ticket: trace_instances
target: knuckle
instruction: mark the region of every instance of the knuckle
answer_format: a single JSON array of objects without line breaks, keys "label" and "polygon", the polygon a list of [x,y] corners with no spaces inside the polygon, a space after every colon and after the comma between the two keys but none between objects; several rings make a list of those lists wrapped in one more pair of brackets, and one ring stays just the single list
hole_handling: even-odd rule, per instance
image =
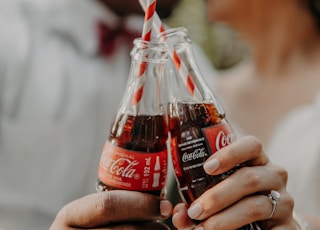
[{"label": "knuckle", "polygon": [[263,152],[263,147],[261,141],[255,137],[252,137],[251,144],[252,148],[251,152],[255,157],[260,156],[261,152]]},{"label": "knuckle", "polygon": [[250,146],[252,146],[251,152],[255,155],[260,154],[258,153],[262,152],[263,146],[261,141],[257,138],[253,136],[248,136],[248,141],[250,142]]},{"label": "knuckle", "polygon": [[261,184],[261,179],[259,175],[260,174],[255,173],[254,171],[250,170],[252,168],[243,168],[244,173],[244,177],[243,177],[246,184],[246,186],[247,186],[253,189],[258,188],[259,188],[260,182]]},{"label": "knuckle", "polygon": [[113,193],[109,191],[104,191],[106,192],[101,192],[100,195],[95,204],[96,209],[98,213],[99,214],[103,215],[103,214],[107,213],[111,215],[114,213],[117,206],[117,200],[116,193]]},{"label": "knuckle", "polygon": [[[150,202],[150,205],[152,201],[147,198],[149,197],[145,196],[144,196],[138,204],[138,206],[141,211],[141,212],[146,214],[150,211],[152,211],[148,209],[149,205],[148,205]],[[156,204],[152,205],[153,207],[157,205],[154,205]]]},{"label": "knuckle", "polygon": [[287,183],[288,177],[288,172],[282,167],[278,166],[277,171],[278,174],[284,183]]},{"label": "knuckle", "polygon": [[257,199],[255,199],[250,202],[249,202],[247,215],[251,218],[249,219],[260,219],[264,217],[264,212],[263,214],[264,207],[263,200],[259,198]]},{"label": "knuckle", "polygon": [[286,192],[285,197],[284,195],[281,201],[282,201],[282,206],[287,207],[288,210],[293,210],[294,206],[294,200],[292,196],[287,193]]},{"label": "knuckle", "polygon": [[288,172],[285,170],[286,169],[278,165],[274,165],[271,167],[272,171],[271,172],[278,178],[278,182],[281,184],[279,185],[283,184],[287,184],[288,178]]},{"label": "knuckle", "polygon": [[208,212],[212,212],[214,213],[222,207],[224,206],[224,199],[221,193],[217,192],[213,189],[209,189],[204,195],[204,197],[201,203],[202,203],[203,209]]},{"label": "knuckle", "polygon": [[161,217],[160,210],[160,201],[159,199],[152,196],[150,196],[146,194],[147,195],[144,195],[138,205],[139,209],[143,216],[149,216],[149,218],[152,218]]}]

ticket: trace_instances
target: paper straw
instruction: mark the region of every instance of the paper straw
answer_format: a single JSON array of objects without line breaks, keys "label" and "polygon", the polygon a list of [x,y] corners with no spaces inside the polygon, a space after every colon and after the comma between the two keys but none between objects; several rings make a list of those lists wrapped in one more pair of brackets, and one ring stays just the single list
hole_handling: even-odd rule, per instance
[{"label": "paper straw", "polygon": [[156,0],[147,0],[146,2],[147,4],[145,10],[145,15],[143,29],[142,36],[142,40],[146,41],[150,41],[151,39],[153,24],[154,17],[156,9]]},{"label": "paper straw", "polygon": [[[146,2],[145,15],[143,28],[142,35],[142,40],[145,41],[151,41],[153,25],[153,21],[156,9],[156,0],[147,0]],[[147,67],[147,62],[143,61],[139,67],[138,77],[141,78],[138,82],[137,90],[135,92],[132,99],[132,105],[134,105],[138,104],[142,97],[144,88],[141,77],[142,78],[145,74]]]},{"label": "paper straw", "polygon": [[[156,33],[158,34],[165,31],[165,28],[160,18],[156,12],[154,12],[152,23],[152,26],[155,32]],[[148,1],[150,0],[139,0],[141,6],[146,13],[148,6]]]},{"label": "paper straw", "polygon": [[[195,86],[193,81],[186,66],[185,65],[181,60],[180,56],[178,54],[175,49],[170,49],[169,51],[169,55],[173,62],[177,70],[185,85],[189,92],[193,97],[194,94]],[[158,34],[165,31],[165,28],[160,18],[156,12],[154,12],[152,23],[153,31],[154,31]],[[148,8],[148,4],[146,0],[139,0],[140,4],[146,12]],[[165,37],[162,39],[166,39]]]}]

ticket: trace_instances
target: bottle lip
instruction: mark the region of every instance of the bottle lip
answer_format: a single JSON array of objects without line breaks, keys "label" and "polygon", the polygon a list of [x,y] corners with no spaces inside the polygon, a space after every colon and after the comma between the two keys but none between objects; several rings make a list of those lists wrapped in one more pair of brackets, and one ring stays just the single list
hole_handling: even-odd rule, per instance
[{"label": "bottle lip", "polygon": [[145,49],[152,49],[156,51],[165,51],[167,50],[165,42],[159,40],[155,40],[147,41],[141,39],[143,38],[137,38],[135,39],[134,39],[133,43],[136,48]]},{"label": "bottle lip", "polygon": [[173,28],[170,28],[160,33],[157,37],[160,41],[166,41],[166,39],[171,37],[179,35],[180,36],[185,39],[184,40],[184,41],[190,43],[191,41],[191,40],[188,35],[188,31],[187,28],[183,27],[177,27]]},{"label": "bottle lip", "polygon": [[131,52],[131,55],[133,59],[149,62],[166,62],[168,58],[168,48],[165,42],[163,41],[157,40],[145,41],[140,38],[137,38],[133,40],[134,47]]}]

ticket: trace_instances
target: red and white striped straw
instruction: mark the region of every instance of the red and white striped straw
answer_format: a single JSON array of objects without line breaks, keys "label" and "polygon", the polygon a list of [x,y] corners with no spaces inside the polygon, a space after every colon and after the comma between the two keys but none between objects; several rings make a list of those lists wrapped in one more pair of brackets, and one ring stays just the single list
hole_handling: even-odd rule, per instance
[{"label": "red and white striped straw", "polygon": [[[189,92],[192,96],[194,95],[195,85],[191,77],[187,68],[174,48],[173,50],[169,50],[169,55],[178,71],[180,76],[182,79]],[[159,34],[160,33],[165,31],[165,28],[160,18],[156,12],[154,12],[152,23],[153,23],[153,31],[154,31]],[[148,9],[148,3],[144,0],[139,0],[140,4],[145,11],[146,13]]]},{"label": "red and white striped straw", "polygon": [[[154,16],[156,13],[156,0],[146,0],[145,16],[142,34],[142,40],[145,41],[151,41],[153,26],[153,22]],[[144,88],[142,83],[142,79],[141,78],[138,82],[137,90],[135,92],[133,96],[132,103],[134,105],[138,104],[142,97]],[[142,78],[146,71],[147,67],[147,62],[143,61],[145,62],[142,62],[139,68],[138,77]]]},{"label": "red and white striped straw", "polygon": [[150,41],[152,33],[154,16],[156,13],[156,0],[147,0],[146,2],[147,6],[146,4],[145,14],[144,23],[142,34],[142,40],[145,41]]}]

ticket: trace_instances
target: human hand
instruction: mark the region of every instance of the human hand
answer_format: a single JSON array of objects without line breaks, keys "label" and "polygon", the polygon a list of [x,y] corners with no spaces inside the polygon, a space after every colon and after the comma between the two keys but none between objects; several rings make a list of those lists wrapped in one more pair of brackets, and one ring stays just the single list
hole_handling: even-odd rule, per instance
[{"label": "human hand", "polygon": [[[206,161],[204,168],[207,173],[211,175],[217,175],[226,172],[240,164],[243,166],[227,178],[204,193],[187,208],[185,204],[179,204],[174,208],[173,215],[173,224],[179,229],[190,229],[195,227],[195,219],[202,222],[197,226],[200,229],[233,230],[254,222],[259,222],[259,226],[263,229],[297,229],[297,225],[292,216],[293,210],[293,200],[286,190],[287,172],[282,168],[271,163],[263,151],[262,146],[259,140],[252,136],[248,136],[240,139],[218,151]],[[268,196],[271,190],[278,191],[281,195],[280,202],[279,200],[272,215],[273,205]]]},{"label": "human hand", "polygon": [[73,229],[125,229],[129,230],[142,229],[151,229],[158,230],[168,229],[168,226],[153,220],[159,220],[164,219],[170,216],[172,212],[172,204],[168,201],[149,194],[131,191],[119,190],[111,190],[113,191],[108,191],[96,193],[83,197],[68,204],[60,210],[50,228],[50,230]]}]

